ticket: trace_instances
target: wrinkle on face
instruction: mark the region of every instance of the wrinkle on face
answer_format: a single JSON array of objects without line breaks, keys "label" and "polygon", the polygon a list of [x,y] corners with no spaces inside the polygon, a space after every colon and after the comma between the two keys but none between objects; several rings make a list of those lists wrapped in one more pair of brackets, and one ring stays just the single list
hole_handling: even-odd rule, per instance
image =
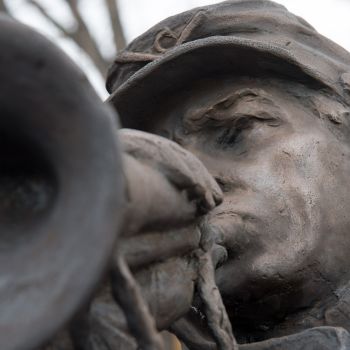
[{"label": "wrinkle on face", "polygon": [[284,113],[282,109],[269,97],[267,92],[262,89],[252,88],[244,88],[236,91],[231,91],[224,97],[219,98],[215,96],[213,100],[209,99],[205,104],[195,108],[189,108],[184,114],[183,121],[184,129],[189,133],[198,131],[207,126],[219,127],[228,123],[234,123],[244,117],[254,117],[271,121],[270,126],[279,125],[280,120]]}]

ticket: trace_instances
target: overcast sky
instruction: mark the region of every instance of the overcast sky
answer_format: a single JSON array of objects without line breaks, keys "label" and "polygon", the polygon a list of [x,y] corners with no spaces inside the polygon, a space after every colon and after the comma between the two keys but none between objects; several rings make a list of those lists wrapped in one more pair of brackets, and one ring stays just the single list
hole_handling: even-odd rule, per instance
[{"label": "overcast sky", "polygon": [[[277,0],[292,12],[304,18],[320,32],[350,51],[350,0]],[[128,42],[148,29],[148,28],[167,17],[197,6],[212,4],[220,1],[206,0],[119,0],[122,20]],[[70,42],[66,39],[61,37],[55,28],[42,18],[38,12],[30,6],[25,4],[24,0],[6,0],[16,17],[28,24],[32,25],[48,36],[66,51],[78,64],[84,70],[102,98],[107,97],[103,81],[87,58]],[[106,56],[115,56],[112,47],[112,35],[109,29],[102,0],[80,0],[81,7],[92,31],[97,37]],[[41,0],[41,3],[47,7],[55,17],[68,26],[74,22],[62,0]]]}]

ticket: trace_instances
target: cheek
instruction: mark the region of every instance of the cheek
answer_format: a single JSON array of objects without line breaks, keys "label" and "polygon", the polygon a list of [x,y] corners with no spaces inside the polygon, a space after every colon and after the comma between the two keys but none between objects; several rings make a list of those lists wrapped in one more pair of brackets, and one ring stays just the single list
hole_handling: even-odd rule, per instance
[{"label": "cheek", "polygon": [[323,157],[327,150],[320,136],[301,135],[274,145],[270,150],[265,149],[251,170],[251,176],[249,180],[262,205],[259,214],[264,224],[264,231],[261,236],[264,249],[256,256],[253,267],[267,276],[275,273],[289,274],[313,259],[314,251],[319,242],[320,236],[320,227],[323,215],[320,204],[323,199],[323,193],[324,179],[319,175],[328,172],[324,167]]},{"label": "cheek", "polygon": [[[290,226],[285,229],[289,232],[289,245],[285,247],[287,252],[294,252],[296,263],[305,268],[309,265],[313,270],[313,274],[318,271],[330,281],[337,283],[341,281],[344,275],[349,275],[348,269],[350,258],[349,252],[350,248],[350,194],[350,151],[347,145],[338,141],[331,135],[321,133],[317,135],[307,135],[298,137],[291,142],[286,142],[281,145],[279,154],[275,154],[274,162],[276,171],[276,181],[280,187],[280,192],[284,194],[286,210],[290,219]],[[256,263],[261,265],[268,260],[261,257],[262,261]]]}]

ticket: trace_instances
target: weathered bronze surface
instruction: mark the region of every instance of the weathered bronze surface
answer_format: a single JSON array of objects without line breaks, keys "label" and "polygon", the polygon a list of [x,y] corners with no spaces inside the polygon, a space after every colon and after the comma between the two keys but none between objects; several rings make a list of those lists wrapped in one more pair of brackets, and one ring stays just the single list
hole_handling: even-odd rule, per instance
[{"label": "weathered bronze surface", "polygon": [[[198,8],[167,19],[136,39],[117,57],[107,80],[111,103],[118,112],[123,128],[117,132],[106,111],[65,58],[40,37],[7,20],[1,20],[0,42],[1,78],[0,104],[3,141],[0,210],[4,246],[0,290],[0,349],[90,350],[121,349],[164,349],[158,331],[166,329],[174,333],[189,349],[252,350],[350,349],[350,270],[350,195],[350,54],[318,33],[308,24],[279,5],[265,0],[232,0],[211,6]],[[101,273],[118,232],[119,238],[113,252],[107,276]],[[123,170],[119,166],[116,137],[121,147]],[[24,148],[30,155],[30,164],[23,155]],[[122,175],[125,179],[123,194],[120,185]],[[18,178],[24,190],[17,192]],[[95,295],[85,299],[94,286]]]},{"label": "weathered bronze surface", "polygon": [[120,159],[114,133],[113,113],[100,102],[83,75],[67,57],[47,40],[27,27],[0,15],[0,226],[1,230],[0,249],[0,346],[1,350],[32,349],[53,336],[88,298],[104,272],[111,253],[120,219],[123,195]]},{"label": "weathered bronze surface", "polygon": [[[223,190],[223,203],[202,219],[200,229],[227,250],[227,260],[215,270],[216,281],[232,324],[233,332],[239,343],[251,343],[240,347],[250,349],[337,349],[349,347],[349,265],[350,261],[348,236],[350,225],[348,212],[350,208],[348,175],[350,170],[349,119],[350,54],[315,31],[308,23],[288,12],[284,7],[269,1],[237,0],[200,8],[166,19],[135,40],[117,56],[106,83],[111,95],[109,101],[117,108],[123,126],[161,135],[176,142],[200,159]],[[197,285],[191,309],[185,317],[168,325],[192,349],[229,348],[228,344],[220,344],[217,335],[206,330],[203,310],[207,310],[205,303],[196,296],[200,289]],[[178,290],[175,299],[162,307],[154,307],[156,320],[164,313],[180,303],[181,294]],[[140,283],[146,289],[144,278]]]}]

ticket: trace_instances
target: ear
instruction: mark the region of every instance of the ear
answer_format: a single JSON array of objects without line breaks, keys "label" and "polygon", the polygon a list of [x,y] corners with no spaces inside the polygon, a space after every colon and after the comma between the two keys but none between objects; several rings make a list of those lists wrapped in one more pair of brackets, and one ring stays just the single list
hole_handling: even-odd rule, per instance
[{"label": "ear", "polygon": [[336,99],[321,95],[316,97],[312,98],[312,108],[314,109],[314,113],[318,115],[322,119],[328,119],[332,123],[338,125],[342,124],[346,124],[349,119],[350,113],[350,109],[345,106],[341,103],[336,100]]}]

